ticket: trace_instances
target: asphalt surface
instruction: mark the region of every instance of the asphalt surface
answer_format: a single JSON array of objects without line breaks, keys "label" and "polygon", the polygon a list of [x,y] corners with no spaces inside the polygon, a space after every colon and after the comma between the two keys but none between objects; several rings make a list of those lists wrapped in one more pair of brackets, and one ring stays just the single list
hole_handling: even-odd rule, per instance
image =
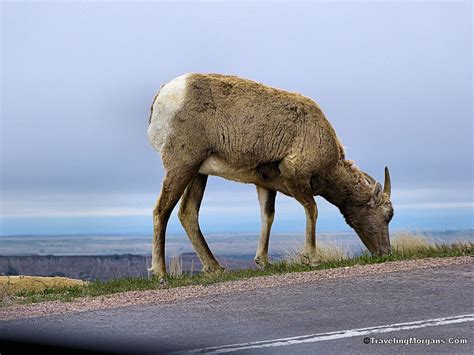
[{"label": "asphalt surface", "polygon": [[[58,351],[85,350],[133,353],[162,353],[218,347],[241,343],[267,341],[284,338],[316,334],[317,341],[287,343],[280,341],[273,341],[271,347],[231,348],[239,353],[302,353],[348,353],[373,354],[425,353],[474,354],[474,305],[473,264],[464,264],[455,266],[434,268],[345,279],[330,280],[284,288],[278,287],[215,297],[203,297],[182,301],[143,306],[135,306],[70,314],[31,318],[0,322],[0,351],[1,355],[22,351],[55,350],[52,345],[60,347]],[[471,321],[424,326],[414,329],[396,330],[368,335],[350,335],[354,332],[343,332],[347,337],[325,340],[326,335],[350,330],[464,315],[472,314]],[[397,338],[401,341],[429,341],[466,341],[466,344],[364,344],[364,337],[383,339]]]}]

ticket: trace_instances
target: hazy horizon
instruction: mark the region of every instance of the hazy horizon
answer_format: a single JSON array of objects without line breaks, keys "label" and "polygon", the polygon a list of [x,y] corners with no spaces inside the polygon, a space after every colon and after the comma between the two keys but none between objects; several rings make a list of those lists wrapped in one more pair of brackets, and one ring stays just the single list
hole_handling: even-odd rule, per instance
[{"label": "hazy horizon", "polygon": [[[159,155],[149,145],[146,132],[151,101],[161,84],[185,72],[216,72],[241,76],[309,96],[318,102],[347,149],[346,156],[378,180],[383,180],[383,169],[386,164],[391,169],[395,215],[390,227],[394,230],[451,229],[474,229],[474,176],[472,100],[472,2],[337,2],[331,3],[246,3],[1,2],[1,110],[0,235],[31,234],[152,233],[151,211],[159,192],[163,171]],[[200,214],[203,233],[258,233],[260,226],[259,207],[254,187],[210,177]],[[273,232],[278,233],[301,233],[305,227],[305,212],[294,200],[278,194]],[[321,198],[316,198],[319,205],[318,232],[350,232],[339,211]],[[174,213],[168,228],[169,234],[185,234]]]},{"label": "hazy horizon", "polygon": [[[16,236],[1,236],[2,246],[0,250],[0,256],[57,255],[121,255],[125,254],[144,255],[151,255],[150,243],[152,239],[152,235],[81,235],[79,239],[74,235],[38,236],[30,236],[24,235],[20,238]],[[207,243],[215,255],[245,255],[250,256],[255,254],[258,238],[257,233],[249,234],[211,234],[206,235]],[[345,233],[319,233],[317,237],[317,243],[321,245],[337,246],[341,249],[355,254],[367,251],[360,239],[354,232]],[[282,255],[301,249],[304,241],[304,233],[274,233],[270,241],[269,254],[274,255]],[[474,242],[474,230],[466,230],[462,231],[442,231],[418,232],[413,235],[426,238],[430,242],[450,244],[456,241],[469,242]],[[166,248],[168,257],[178,254],[195,252],[188,238],[183,235],[167,234]]]}]

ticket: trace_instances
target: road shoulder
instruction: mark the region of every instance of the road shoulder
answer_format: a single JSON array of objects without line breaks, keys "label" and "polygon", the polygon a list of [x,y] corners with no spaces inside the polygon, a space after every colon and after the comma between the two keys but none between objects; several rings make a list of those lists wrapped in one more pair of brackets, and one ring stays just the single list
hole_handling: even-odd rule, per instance
[{"label": "road shoulder", "polygon": [[133,291],[95,297],[85,297],[69,302],[55,301],[24,305],[14,305],[0,308],[0,321],[24,318],[109,309],[139,305],[147,305],[168,302],[174,302],[187,299],[218,295],[231,294],[265,288],[280,287],[285,287],[307,283],[329,282],[333,280],[344,278],[356,278],[371,275],[415,270],[420,269],[443,267],[454,265],[459,265],[473,262],[474,258],[470,256],[442,258],[431,258],[390,262],[367,265],[358,265],[350,267],[330,269],[253,278],[236,281],[218,283],[206,286],[201,285],[164,289],[141,291]]}]

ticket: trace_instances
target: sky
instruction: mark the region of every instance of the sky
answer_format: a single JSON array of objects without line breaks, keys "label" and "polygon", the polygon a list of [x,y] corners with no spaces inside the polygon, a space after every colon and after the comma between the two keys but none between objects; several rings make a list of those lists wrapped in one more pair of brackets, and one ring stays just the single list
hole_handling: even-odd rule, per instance
[{"label": "sky", "polygon": [[[396,210],[391,229],[474,229],[473,175],[472,64],[472,2],[318,2],[314,3],[256,2],[225,3],[209,2],[172,3],[148,2],[1,2],[1,202],[0,235],[99,233],[152,233],[151,211],[160,189],[163,171],[159,155],[148,143],[147,129],[150,104],[161,84],[187,72],[212,72],[237,75],[308,96],[317,101],[346,147],[346,156],[378,180],[383,180],[383,167],[389,165],[392,177],[392,201]],[[210,233],[258,233],[260,220],[255,187],[211,177],[204,198],[201,216],[203,231]],[[304,210],[292,199],[278,194],[274,233],[304,232]],[[345,231],[350,230],[336,208],[318,197],[319,214],[317,231]],[[174,213],[168,229],[170,233],[185,234]]]}]

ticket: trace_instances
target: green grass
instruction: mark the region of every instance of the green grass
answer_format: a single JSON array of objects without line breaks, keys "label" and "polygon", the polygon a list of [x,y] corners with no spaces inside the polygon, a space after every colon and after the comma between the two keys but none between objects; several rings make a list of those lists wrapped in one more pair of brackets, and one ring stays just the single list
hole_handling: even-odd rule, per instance
[{"label": "green grass", "polygon": [[[74,286],[58,288],[48,288],[41,291],[22,291],[9,295],[9,304],[24,304],[55,300],[66,301],[71,301],[79,297],[104,295],[128,291],[163,289],[194,285],[209,285],[221,282],[246,279],[254,277],[335,268],[357,265],[373,264],[393,261],[435,257],[449,257],[474,255],[474,243],[468,242],[460,242],[452,244],[436,244],[411,235],[404,235],[392,241],[392,255],[382,257],[365,254],[352,258],[336,253],[334,258],[328,258],[315,267],[298,263],[293,256],[283,260],[275,262],[263,269],[248,269],[209,274],[200,273],[192,276],[188,275],[168,276],[164,285],[158,278],[126,278],[116,279],[104,282],[96,281],[84,286]],[[7,303],[0,298],[0,305],[7,305]]]}]

